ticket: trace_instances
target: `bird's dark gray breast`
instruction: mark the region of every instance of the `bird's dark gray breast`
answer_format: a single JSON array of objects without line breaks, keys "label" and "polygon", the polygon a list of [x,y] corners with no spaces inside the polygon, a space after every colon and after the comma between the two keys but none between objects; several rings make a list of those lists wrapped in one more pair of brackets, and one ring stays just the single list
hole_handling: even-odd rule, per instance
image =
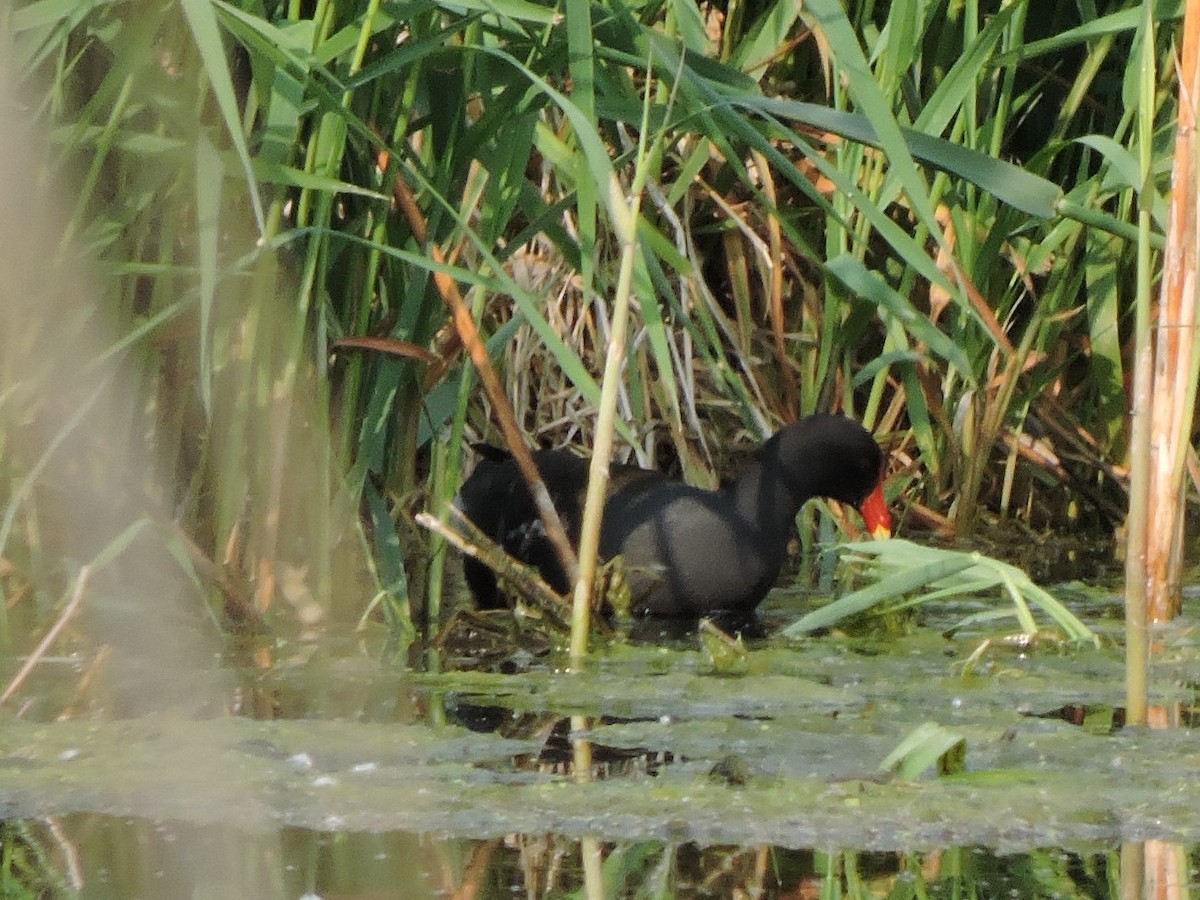
[{"label": "bird's dark gray breast", "polygon": [[609,500],[602,532],[601,555],[607,558],[622,555],[635,613],[661,615],[693,614],[698,610],[742,609],[753,606],[768,591],[782,564],[786,544],[765,539],[757,524],[733,510],[726,496],[685,485],[665,482],[651,492],[626,497],[618,493]]}]

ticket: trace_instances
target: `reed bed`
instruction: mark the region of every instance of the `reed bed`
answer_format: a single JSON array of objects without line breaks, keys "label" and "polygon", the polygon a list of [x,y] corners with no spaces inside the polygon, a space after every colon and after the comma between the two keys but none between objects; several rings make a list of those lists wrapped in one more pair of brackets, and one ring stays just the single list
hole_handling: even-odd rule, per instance
[{"label": "reed bed", "polygon": [[[1145,21],[1138,3],[922,3],[647,4],[636,8],[499,0],[491,4],[155,2],[69,5],[34,0],[0,14],[0,30],[23,103],[5,114],[30,120],[49,141],[36,178],[64,209],[58,253],[89,261],[96,295],[61,315],[102,321],[111,336],[92,355],[131,367],[130,424],[167,488],[156,499],[203,591],[230,622],[288,628],[357,621],[368,607],[402,636],[448,579],[442,549],[410,524],[418,508],[441,514],[461,479],[468,440],[499,440],[492,403],[482,397],[437,283],[452,279],[478,324],[520,425],[533,444],[591,446],[622,251],[620,226],[643,145],[624,371],[617,392],[616,458],[669,469],[712,486],[740,452],[783,423],[813,410],[845,410],[879,432],[891,459],[890,495],[908,528],[964,537],[1000,521],[1029,532],[1117,527],[1127,502],[1127,391],[1135,296],[1153,277],[1164,231],[1176,96],[1173,54],[1180,4],[1160,3]],[[20,604],[42,597],[33,620],[47,622],[70,580],[43,562],[36,451],[7,452],[50,383],[19,363],[18,332],[6,329],[0,398],[3,630]],[[425,234],[395,204],[397,183],[411,191]],[[1149,220],[1141,267],[1135,222],[1140,192]],[[1155,61],[1153,82],[1137,90],[1145,59]]]}]

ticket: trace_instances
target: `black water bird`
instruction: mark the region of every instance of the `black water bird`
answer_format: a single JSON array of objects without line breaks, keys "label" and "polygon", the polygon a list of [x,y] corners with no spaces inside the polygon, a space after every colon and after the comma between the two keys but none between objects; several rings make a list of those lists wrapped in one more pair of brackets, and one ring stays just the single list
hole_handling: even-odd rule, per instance
[{"label": "black water bird", "polygon": [[[631,466],[612,466],[601,531],[600,554],[605,560],[622,555],[635,615],[684,617],[720,614],[750,615],[773,585],[782,567],[796,514],[811,497],[829,498],[858,506],[871,533],[890,533],[891,521],[882,491],[883,455],[872,435],[857,422],[839,415],[812,415],[786,426],[762,444],[728,486],[713,492],[670,479],[660,473]],[[502,450],[483,448],[484,457],[462,487],[456,502],[463,513],[514,557],[538,569],[549,586],[564,594],[571,588],[515,462]],[[532,455],[572,542],[577,542],[588,475],[589,461],[566,450],[539,450]],[[463,561],[468,584],[481,608],[504,606],[492,570],[468,557]]]}]

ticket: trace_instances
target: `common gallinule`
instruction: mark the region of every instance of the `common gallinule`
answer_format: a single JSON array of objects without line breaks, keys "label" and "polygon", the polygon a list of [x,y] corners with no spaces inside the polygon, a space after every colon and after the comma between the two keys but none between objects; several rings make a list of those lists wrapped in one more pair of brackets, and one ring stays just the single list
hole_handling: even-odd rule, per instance
[{"label": "common gallinule", "polygon": [[[771,588],[780,571],[795,518],[801,506],[812,497],[827,497],[859,506],[870,532],[890,531],[891,521],[882,493],[883,454],[871,434],[852,419],[835,415],[812,415],[782,429],[761,446],[730,485],[714,492],[671,480],[660,473],[629,466],[612,466],[599,549],[604,560],[623,555],[635,615],[695,616],[719,613],[750,614]],[[463,513],[511,555],[539,569],[547,584],[564,594],[570,587],[517,467],[505,451],[481,447],[484,457],[462,487],[456,502]],[[532,455],[571,540],[577,543],[589,462],[565,450],[539,450]],[[492,571],[470,557],[464,561],[467,582],[481,607],[503,606]]]}]

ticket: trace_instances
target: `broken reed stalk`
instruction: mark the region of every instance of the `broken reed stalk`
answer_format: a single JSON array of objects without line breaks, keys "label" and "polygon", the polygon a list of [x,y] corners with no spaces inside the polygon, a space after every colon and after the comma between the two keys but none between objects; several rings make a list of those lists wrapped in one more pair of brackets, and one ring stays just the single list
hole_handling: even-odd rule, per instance
[{"label": "broken reed stalk", "polygon": [[521,597],[547,617],[559,631],[564,632],[570,628],[566,618],[567,601],[546,584],[537,570],[513,558],[481,531],[454,506],[450,506],[448,511],[454,522],[453,527],[427,512],[418,512],[414,518],[416,523],[442,538],[464,555],[477,559],[514,588]]},{"label": "broken reed stalk", "polygon": [[[473,317],[451,275],[441,271],[433,271],[435,283],[450,312],[452,323],[469,355],[498,420],[508,449],[529,489],[547,534],[569,579],[575,581],[578,570],[578,562],[569,539],[519,428],[498,376],[480,336]],[[403,212],[418,244],[425,247],[437,263],[444,263],[444,256],[439,246],[428,239],[425,219],[401,171],[397,171],[393,184],[393,198]]]}]

